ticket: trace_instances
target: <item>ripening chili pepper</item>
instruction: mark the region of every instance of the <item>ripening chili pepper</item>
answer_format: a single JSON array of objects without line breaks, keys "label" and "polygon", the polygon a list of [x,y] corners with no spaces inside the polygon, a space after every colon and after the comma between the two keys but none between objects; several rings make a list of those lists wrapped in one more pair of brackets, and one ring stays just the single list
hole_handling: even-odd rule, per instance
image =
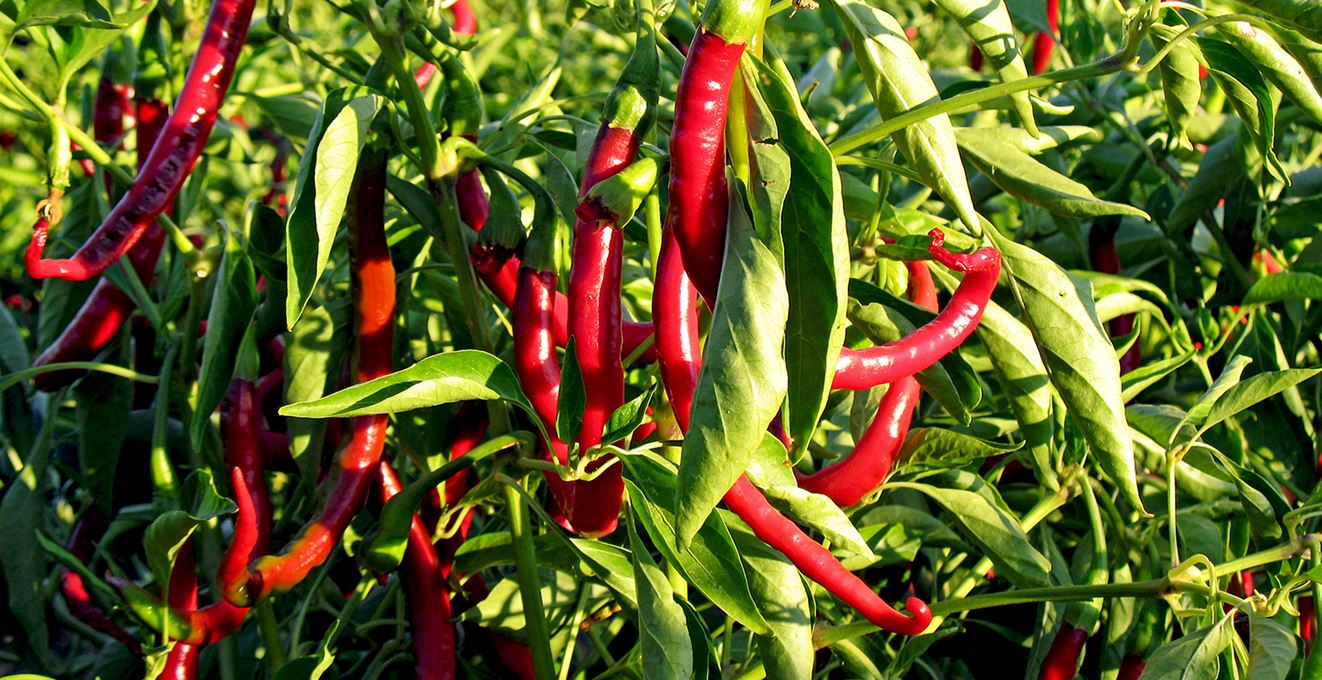
[{"label": "ripening chili pepper", "polygon": [[233,77],[236,63],[248,31],[255,0],[214,0],[202,40],[170,117],[133,183],[104,221],[70,259],[41,259],[47,236],[44,229],[34,231],[27,259],[28,274],[35,278],[61,278],[71,280],[85,280],[97,276],[133,247],[173,200],[204,149],[225,93]]},{"label": "ripening chili pepper", "polygon": [[[400,579],[406,595],[405,601],[411,628],[414,657],[414,677],[424,680],[447,680],[455,677],[456,639],[454,625],[450,622],[451,608],[444,566],[431,542],[431,533],[419,515],[414,514],[400,571]],[[402,486],[391,464],[384,460],[379,463],[378,488],[382,504],[401,491]]]},{"label": "ripening chili pepper", "polygon": [[1046,15],[1049,32],[1040,32],[1035,35],[1031,52],[1032,69],[1034,74],[1041,74],[1047,70],[1056,44],[1054,36],[1059,33],[1059,0],[1046,0]]},{"label": "ripening chili pepper", "polygon": [[1311,643],[1314,635],[1316,619],[1314,611],[1314,600],[1312,596],[1299,597],[1298,603],[1299,617],[1299,634],[1305,645],[1307,653],[1311,648]]},{"label": "ripening chili pepper", "polygon": [[1141,655],[1134,653],[1129,653],[1123,659],[1116,678],[1118,680],[1139,680],[1145,668],[1145,660]]},{"label": "ripening chili pepper", "polygon": [[[450,7],[452,19],[451,28],[456,35],[465,37],[475,35],[477,28],[477,21],[476,14],[467,0],[457,0]],[[415,85],[420,89],[425,89],[437,71],[436,65],[430,62],[425,62],[414,72]]]},{"label": "ripening chili pepper", "polygon": [[[770,506],[762,492],[741,475],[724,497],[727,507],[750,525],[757,537],[785,555],[800,571],[876,625],[888,631],[910,635],[921,634],[930,624],[932,616],[928,606],[917,597],[908,597],[905,608],[913,617],[907,617],[890,606],[865,583],[841,564],[828,550],[808,536],[795,524]],[[697,312],[673,239],[668,232],[659,258],[653,305],[657,321],[658,360],[661,370],[662,380],[681,430],[687,432],[690,420],[690,409],[701,361],[697,329]]]},{"label": "ripening chili pepper", "polygon": [[[1108,274],[1119,274],[1121,265],[1114,243],[1115,226],[1095,225],[1090,237],[1093,264],[1094,270]],[[1141,365],[1141,350],[1136,339],[1134,343],[1119,360],[1122,375],[1135,370]],[[1135,315],[1126,314],[1112,320],[1108,326],[1112,337],[1124,337],[1133,332]]]},{"label": "ripening chili pepper", "polygon": [[984,65],[984,56],[982,52],[976,44],[972,44],[970,48],[968,59],[968,67],[975,72],[980,72]]},{"label": "ripening chili pepper", "polygon": [[[284,592],[301,582],[311,570],[325,561],[364,502],[382,454],[389,418],[386,414],[354,417],[350,439],[338,452],[325,502],[319,514],[281,554],[261,556],[231,588],[225,589],[224,597],[233,604],[247,606],[275,592]],[[384,209],[386,170],[386,153],[375,147],[368,147],[361,156],[353,188],[349,225],[352,291],[355,320],[356,381],[365,382],[391,373],[395,301],[395,273],[384,231]]]},{"label": "ripening chili pepper", "polygon": [[1044,659],[1038,676],[1039,680],[1072,680],[1076,675],[1080,657],[1088,637],[1087,631],[1067,622],[1062,624]]},{"label": "ripening chili pepper", "polygon": [[725,137],[730,87],[746,45],[760,27],[764,3],[757,0],[714,0],[705,6],[698,28],[685,60],[675,96],[674,121],[670,139],[671,164],[667,228],[675,233],[685,269],[708,306],[714,306],[724,250],[729,196],[725,168]]},{"label": "ripening chili pepper", "polygon": [[859,350],[843,350],[837,364],[832,389],[866,389],[912,375],[929,367],[956,348],[974,331],[997,284],[1001,269],[1000,253],[991,247],[968,254],[951,253],[943,247],[944,233],[934,228],[929,252],[938,263],[965,275],[949,301],[933,320],[897,341],[882,346]]},{"label": "ripening chili pepper", "polygon": [[[588,386],[578,441],[581,452],[601,444],[601,435],[613,411],[624,404],[624,369],[622,363],[622,309],[620,299],[623,256],[623,226],[632,215],[613,214],[588,193],[605,180],[637,173],[621,173],[634,161],[641,143],[653,125],[659,94],[657,76],[659,69],[656,47],[650,26],[642,26],[636,47],[605,103],[603,118],[588,156],[579,194],[580,205],[573,232],[572,261],[568,285],[568,330],[584,385]],[[622,465],[612,465],[593,480],[574,483],[574,506],[567,509],[571,523],[580,534],[591,537],[608,535],[615,529],[623,498]],[[640,180],[649,192],[656,176],[654,172]],[[592,470],[608,461],[598,458]]]},{"label": "ripening chili pepper", "polygon": [[[850,454],[843,460],[799,480],[799,485],[806,490],[827,496],[839,506],[844,507],[856,504],[879,487],[888,475],[903,444],[921,391],[920,385],[914,376],[906,376],[893,381],[878,407],[873,420]],[[913,302],[934,312],[937,306],[936,294],[930,271],[923,262],[907,263],[910,274],[909,295]]]},{"label": "ripening chili pepper", "polygon": [[[82,577],[67,568],[60,570],[59,582],[61,593],[71,615],[76,619],[124,644],[136,657],[142,654],[141,646],[136,639],[107,616],[92,598]],[[94,505],[89,507],[75,525],[67,545],[69,552],[85,564],[92,557],[93,547],[91,534],[102,529],[99,510]]]}]

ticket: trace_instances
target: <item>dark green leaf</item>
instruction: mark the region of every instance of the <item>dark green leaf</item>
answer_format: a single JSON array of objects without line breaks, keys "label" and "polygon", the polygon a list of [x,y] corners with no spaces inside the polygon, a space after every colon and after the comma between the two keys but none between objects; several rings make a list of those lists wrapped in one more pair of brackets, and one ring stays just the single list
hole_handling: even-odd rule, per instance
[{"label": "dark green leaf", "polygon": [[633,559],[633,569],[637,589],[640,642],[645,677],[667,680],[688,680],[693,673],[694,657],[683,611],[676,602],[671,586],[664,573],[656,563],[639,537],[631,519],[627,523]]},{"label": "dark green leaf", "polygon": [[209,428],[211,415],[220,404],[234,374],[235,362],[244,335],[249,331],[257,306],[256,280],[254,269],[244,247],[232,237],[227,243],[213,291],[198,383],[196,407],[190,424],[189,435],[193,450],[201,450],[203,438]]},{"label": "dark green leaf", "polygon": [[1283,272],[1269,275],[1255,281],[1245,296],[1242,305],[1267,304],[1288,300],[1315,300],[1322,299],[1322,276],[1307,272]]}]

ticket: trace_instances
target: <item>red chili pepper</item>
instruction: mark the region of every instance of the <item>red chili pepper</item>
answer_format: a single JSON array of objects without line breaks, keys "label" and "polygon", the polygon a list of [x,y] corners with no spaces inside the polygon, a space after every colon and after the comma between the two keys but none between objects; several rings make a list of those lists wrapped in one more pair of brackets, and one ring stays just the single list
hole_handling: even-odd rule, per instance
[{"label": "red chili pepper", "polygon": [[[513,329],[515,367],[524,391],[547,430],[554,434],[561,378],[560,366],[552,331],[553,293],[556,288],[556,275],[549,271],[538,271],[526,265],[521,268],[518,290],[511,308],[511,321]],[[573,486],[560,478],[556,473],[548,471],[545,475],[548,486],[559,510],[567,514],[573,506]],[[546,455],[563,464],[567,461],[567,450],[564,443],[553,437]]]},{"label": "red chili pepper", "polygon": [[1034,74],[1041,74],[1047,70],[1056,44],[1053,36],[1059,32],[1059,0],[1046,0],[1046,16],[1050,32],[1038,32],[1034,38],[1031,54],[1032,69]]},{"label": "red chili pepper", "polygon": [[[908,598],[905,605],[912,619],[895,610],[831,555],[830,551],[810,538],[802,529],[772,508],[763,494],[742,475],[724,497],[727,507],[749,524],[758,538],[785,555],[802,572],[876,625],[888,631],[911,635],[921,634],[930,624],[932,616],[926,604],[916,597]],[[657,319],[657,341],[662,380],[681,430],[687,431],[693,394],[700,368],[701,357],[696,329],[697,311],[688,288],[684,270],[672,244],[675,240],[668,237],[663,243],[652,305]]]},{"label": "red chili pepper", "polygon": [[[450,460],[455,460],[468,453],[481,442],[489,426],[484,404],[477,402],[466,402],[451,420],[449,442]],[[432,530],[436,527],[444,511],[458,503],[470,487],[471,469],[464,469],[445,482],[443,496],[440,488],[434,488],[429,492],[422,510],[425,526]],[[438,542],[436,548],[442,560],[444,573],[448,576],[455,553],[467,537],[473,516],[471,511],[465,511],[455,534]]]},{"label": "red chili pepper", "polygon": [[[644,136],[648,133],[655,117],[657,98],[657,53],[651,31],[644,31],[620,78],[607,99],[601,123],[589,153],[579,193],[580,208],[573,231],[572,264],[568,285],[568,333],[574,340],[575,355],[586,390],[585,406],[577,443],[582,452],[601,444],[603,430],[612,413],[624,403],[624,369],[621,363],[622,343],[622,311],[620,299],[623,255],[623,232],[618,215],[608,215],[600,210],[586,212],[588,191],[604,180],[617,174],[634,161]],[[568,509],[570,522],[581,535],[592,537],[604,536],[615,530],[623,498],[622,466],[615,464],[590,481],[575,483],[574,506]],[[607,461],[598,458],[596,467]]]},{"label": "red chili pepper", "polygon": [[898,341],[862,350],[844,350],[837,362],[833,389],[866,389],[912,375],[929,367],[956,348],[974,331],[995,288],[1001,271],[1000,253],[990,247],[968,254],[955,254],[943,249],[944,235],[938,228],[930,232],[933,239],[929,251],[936,261],[951,269],[966,274],[947,304],[933,320]]},{"label": "red chili pepper", "polygon": [[1316,621],[1314,613],[1314,599],[1310,596],[1305,596],[1298,599],[1300,637],[1305,642],[1306,650],[1306,654],[1311,648],[1311,643],[1314,636],[1315,626]]},{"label": "red chili pepper", "polygon": [[503,668],[521,680],[535,680],[536,676],[529,647],[525,644],[514,640],[500,633],[493,631],[489,631],[489,639],[496,652],[499,662]]},{"label": "red chili pepper", "polygon": [[[71,615],[76,619],[124,644],[136,656],[142,656],[141,646],[136,639],[107,616],[92,598],[82,577],[78,574],[66,568],[61,570],[59,579],[61,592]],[[90,534],[102,528],[100,514],[95,506],[90,506],[73,528],[67,547],[71,554],[86,564],[93,554],[93,544]]]},{"label": "red chili pepper", "polygon": [[706,7],[684,63],[675,97],[674,122],[670,139],[670,204],[667,216],[667,228],[675,233],[686,270],[708,305],[714,306],[724,250],[728,203],[728,189],[725,168],[725,138],[730,86],[747,43],[760,24],[762,3],[751,0],[713,0]]},{"label": "red chili pepper", "polygon": [[1135,653],[1129,653],[1123,659],[1117,675],[1117,680],[1139,680],[1145,667],[1145,661],[1143,657]]},{"label": "red chili pepper", "polygon": [[[350,441],[339,451],[330,489],[321,512],[281,554],[261,557],[224,595],[229,602],[244,607],[273,593],[287,591],[302,581],[312,569],[324,562],[338,543],[353,516],[361,509],[381,458],[389,418],[385,414],[355,417]],[[369,146],[360,161],[349,230],[353,300],[355,315],[357,382],[365,382],[391,373],[395,295],[395,272],[384,232],[384,205],[386,170],[386,154]]]},{"label": "red chili pepper", "polygon": [[[416,513],[413,518],[403,561],[400,567],[400,578],[406,594],[406,606],[412,630],[412,645],[414,652],[414,677],[424,680],[447,680],[455,677],[456,639],[454,625],[450,622],[451,607],[444,566],[431,542],[431,533]],[[399,493],[402,486],[392,466],[385,460],[379,463],[378,487],[382,504]]]},{"label": "red chili pepper", "polygon": [[985,59],[983,53],[976,44],[970,46],[968,61],[969,68],[975,72],[980,72],[983,68]]},{"label": "red chili pepper", "polygon": [[27,266],[29,275],[35,278],[55,277],[71,280],[85,280],[97,276],[133,247],[173,200],[204,149],[224,95],[232,79],[236,62],[246,37],[255,0],[214,0],[204,35],[170,118],[133,184],[100,226],[71,259],[41,259],[46,240],[45,228],[35,229],[28,251]]},{"label": "red chili pepper", "polygon": [[[884,396],[870,425],[847,458],[799,480],[800,486],[808,491],[828,496],[840,507],[853,506],[881,485],[890,471],[905,439],[921,390],[918,380],[911,376],[906,376],[893,382]],[[924,263],[912,262],[907,265],[910,273],[909,296],[913,302],[931,311],[937,311],[937,301],[935,288],[930,271]]]},{"label": "red chili pepper", "polygon": [[[1121,264],[1116,251],[1114,241],[1115,229],[1096,225],[1091,236],[1093,267],[1100,272],[1110,274],[1118,274],[1121,270]],[[1121,373],[1126,374],[1141,367],[1141,351],[1137,340],[1119,360]],[[1108,326],[1112,337],[1123,337],[1133,332],[1135,314],[1126,314],[1112,320]]]},{"label": "red chili pepper", "polygon": [[[125,321],[135,309],[132,299],[122,290],[107,280],[98,282],[86,301],[55,341],[34,360],[33,366],[38,367],[56,363],[91,360],[113,341]],[[165,237],[164,229],[152,222],[141,240],[128,252],[129,260],[137,277],[146,285],[152,281]],[[154,142],[163,122],[162,113],[167,110],[157,99],[136,99],[139,167],[145,159],[144,145],[149,147]],[[51,391],[71,383],[82,375],[82,371],[60,371],[40,374],[33,379],[38,390]],[[99,136],[97,141],[110,141]],[[46,234],[44,226],[39,232]]]},{"label": "red chili pepper", "polygon": [[[457,0],[450,8],[452,19],[451,27],[454,33],[459,36],[470,36],[475,34],[477,29],[477,17],[468,0]],[[425,89],[437,71],[436,65],[431,62],[424,62],[414,73],[416,86],[420,89]],[[477,174],[475,170],[460,177],[470,176],[476,180]],[[480,181],[477,186],[480,192]]]},{"label": "red chili pepper", "polygon": [[1062,624],[1042,663],[1038,680],[1072,680],[1076,675],[1080,657],[1088,637],[1088,632],[1067,622]]},{"label": "red chili pepper", "polygon": [[[170,607],[185,610],[196,610],[198,603],[198,589],[194,553],[191,543],[185,543],[180,549],[172,569],[168,591],[167,602]],[[197,677],[200,651],[200,646],[181,642],[177,642],[168,654],[164,669],[159,677],[175,680],[191,680]]]}]

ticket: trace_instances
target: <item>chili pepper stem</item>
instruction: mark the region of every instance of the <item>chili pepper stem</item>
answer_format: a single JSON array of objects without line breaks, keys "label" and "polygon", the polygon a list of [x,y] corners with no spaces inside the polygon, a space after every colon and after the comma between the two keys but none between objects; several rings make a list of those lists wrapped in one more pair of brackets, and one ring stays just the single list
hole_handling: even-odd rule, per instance
[{"label": "chili pepper stem", "polygon": [[529,644],[536,676],[540,680],[550,680],[556,677],[553,659],[550,648],[550,637],[540,593],[540,582],[531,523],[524,497],[513,486],[519,482],[506,477],[504,487],[505,503],[509,514],[517,578],[522,602],[526,616]]},{"label": "chili pepper stem", "polygon": [[286,655],[280,639],[279,625],[274,612],[274,606],[271,600],[267,600],[256,605],[255,610],[266,656],[268,673],[274,676],[286,662]]}]

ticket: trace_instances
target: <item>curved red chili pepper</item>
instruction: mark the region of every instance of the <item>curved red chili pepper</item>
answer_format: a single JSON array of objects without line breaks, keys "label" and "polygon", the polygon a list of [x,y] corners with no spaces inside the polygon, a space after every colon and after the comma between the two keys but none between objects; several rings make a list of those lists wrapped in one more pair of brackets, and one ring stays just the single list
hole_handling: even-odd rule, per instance
[{"label": "curved red chili pepper", "polygon": [[[113,341],[125,321],[135,309],[132,299],[122,290],[107,280],[98,283],[77,313],[57,338],[33,362],[34,367],[65,362],[91,360]],[[152,281],[165,237],[164,229],[153,222],[141,239],[129,252],[129,261],[139,279],[146,285]],[[146,153],[144,146],[149,147],[153,144],[163,122],[163,112],[168,110],[156,99],[141,99],[136,101],[139,166],[143,163]],[[38,390],[51,391],[71,383],[82,375],[83,371],[60,371],[40,374],[33,379]],[[34,229],[34,236],[40,234],[42,248],[48,231],[43,227]],[[30,243],[28,258],[40,257],[40,250],[34,252]],[[110,140],[97,135],[98,142]],[[122,125],[115,137],[122,133]]]},{"label": "curved red chili pepper", "polygon": [[1079,660],[1088,636],[1086,631],[1066,622],[1061,627],[1043,660],[1038,680],[1072,680],[1076,675]]},{"label": "curved red chili pepper", "polygon": [[[82,577],[65,567],[60,573],[59,581],[61,593],[72,616],[76,619],[124,644],[136,656],[142,656],[141,646],[135,638],[108,617],[92,598]],[[100,512],[92,505],[76,523],[68,541],[67,548],[71,554],[85,564],[92,557],[93,547],[91,534],[101,529]]]},{"label": "curved red chili pepper", "polygon": [[[883,398],[870,425],[847,458],[799,480],[800,486],[808,491],[828,496],[840,507],[853,506],[881,485],[889,474],[906,436],[921,390],[916,378],[908,376],[894,381]],[[910,262],[907,267],[910,273],[909,294],[910,300],[930,311],[937,311],[936,290],[929,270],[923,262]]]},{"label": "curved red chili pepper", "polygon": [[997,284],[1001,269],[1000,253],[990,247],[968,254],[955,254],[943,249],[944,235],[938,228],[930,232],[933,238],[929,251],[936,261],[951,269],[966,274],[947,304],[933,320],[897,341],[881,346],[855,351],[843,350],[837,364],[832,389],[866,389],[912,375],[929,367],[956,348],[974,331]]},{"label": "curved red chili pepper", "polygon": [[[446,582],[446,570],[431,542],[431,534],[420,516],[414,514],[403,561],[400,566],[400,579],[406,594],[406,607],[412,631],[412,645],[414,652],[414,677],[424,680],[448,680],[455,677],[456,638],[454,626],[451,622],[451,605]],[[378,487],[382,504],[399,493],[403,487],[390,463],[384,460],[379,463]]]},{"label": "curved red chili pepper", "polygon": [[1314,636],[1316,619],[1314,612],[1314,600],[1312,596],[1299,597],[1298,605],[1299,613],[1299,627],[1301,639],[1305,642],[1306,650],[1306,655],[1311,649],[1311,643]]},{"label": "curved red chili pepper", "polygon": [[[757,537],[782,553],[807,576],[876,625],[888,631],[911,635],[920,634],[929,626],[932,616],[928,606],[917,597],[908,597],[905,606],[912,619],[897,611],[878,596],[869,586],[847,569],[822,545],[814,541],[800,528],[771,507],[761,492],[742,475],[724,497],[727,507],[749,524]],[[666,257],[670,238],[663,243],[652,309],[657,310],[663,305],[677,305],[674,312],[657,312],[657,344],[663,382],[681,429],[687,432],[694,388],[700,368],[701,357],[696,333],[690,331],[695,328],[697,312],[684,288],[683,269],[677,275],[672,268],[675,257]]]},{"label": "curved red chili pepper", "polygon": [[34,234],[27,261],[29,275],[35,278],[61,278],[71,280],[85,280],[97,276],[133,247],[173,200],[204,149],[215,121],[220,104],[234,74],[235,65],[247,34],[255,0],[214,0],[203,38],[175,105],[174,111],[133,184],[98,228],[70,259],[41,260],[46,234]]},{"label": "curved red chili pepper", "polygon": [[[338,454],[329,492],[319,516],[280,554],[261,557],[232,588],[225,589],[225,599],[242,607],[276,592],[287,591],[302,581],[311,570],[325,561],[364,502],[382,454],[389,418],[385,414],[354,417],[351,437]],[[384,231],[384,207],[386,160],[384,153],[369,148],[360,163],[349,235],[356,342],[357,382],[365,382],[391,373],[392,367],[395,300],[395,273]]]},{"label": "curved red chili pepper", "polygon": [[[470,36],[475,34],[477,29],[477,17],[468,0],[457,0],[450,8],[452,19],[451,28],[456,35],[463,36]],[[436,65],[430,62],[424,62],[414,73],[416,86],[420,89],[425,89],[437,71]],[[463,175],[472,176],[475,180],[477,176],[476,170]],[[480,181],[477,186],[480,192]],[[485,193],[482,197],[485,201]]]},{"label": "curved red chili pepper", "polygon": [[1035,35],[1031,53],[1031,63],[1034,74],[1041,74],[1047,70],[1056,44],[1054,35],[1059,33],[1059,0],[1046,0],[1046,16],[1050,32],[1040,32]]}]

